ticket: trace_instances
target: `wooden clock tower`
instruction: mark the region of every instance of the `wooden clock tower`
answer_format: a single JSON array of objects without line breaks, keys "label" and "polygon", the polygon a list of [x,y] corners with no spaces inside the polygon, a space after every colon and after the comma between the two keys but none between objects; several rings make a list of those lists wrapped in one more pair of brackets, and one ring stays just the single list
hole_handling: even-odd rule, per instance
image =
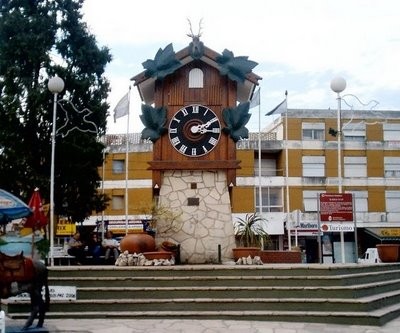
[{"label": "wooden clock tower", "polygon": [[192,41],[188,46],[175,54],[171,44],[157,52],[155,59],[144,62],[145,71],[133,77],[143,102],[141,119],[145,127],[141,138],[153,140],[153,160],[148,163],[152,173],[154,196],[158,198],[159,204],[169,208],[177,218],[169,228],[165,228],[163,233],[156,233],[156,240],[158,244],[166,240],[181,244],[181,262],[186,263],[209,263],[232,258],[232,249],[235,245],[229,189],[236,185],[236,171],[240,166],[240,161],[236,159],[236,142],[240,136],[245,138],[248,132],[245,126],[249,118],[249,101],[260,78],[251,71],[257,64],[244,57],[234,57],[232,52],[226,50],[220,54],[204,46],[199,37],[192,34]]}]

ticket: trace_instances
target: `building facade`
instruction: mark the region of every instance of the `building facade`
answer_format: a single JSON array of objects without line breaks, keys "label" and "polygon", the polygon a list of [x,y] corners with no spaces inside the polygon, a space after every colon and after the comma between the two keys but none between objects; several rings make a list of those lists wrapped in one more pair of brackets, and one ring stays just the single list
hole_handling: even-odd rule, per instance
[{"label": "building facade", "polygon": [[[342,130],[337,132],[337,112],[333,110],[306,110],[290,109],[285,113],[275,116],[268,126],[260,133],[250,133],[249,139],[238,141],[236,145],[240,168],[236,170],[236,183],[227,184],[226,194],[231,206],[232,225],[236,218],[258,211],[267,219],[266,227],[273,241],[270,247],[274,249],[287,250],[299,247],[305,254],[305,262],[341,262],[343,253],[346,262],[353,262],[368,248],[382,242],[399,242],[400,236],[400,111],[342,110]],[[110,204],[104,213],[91,217],[89,223],[104,224],[121,235],[141,228],[142,222],[151,220],[152,209],[158,193],[153,182],[149,163],[153,158],[153,143],[139,139],[141,134],[107,135],[105,139],[107,150],[103,167],[99,172],[103,177],[102,191],[110,197]],[[354,221],[335,223],[320,221],[319,198],[320,193],[337,193],[339,181],[338,174],[338,136],[341,132],[341,147],[342,187],[343,193],[351,193],[353,198]],[[189,183],[198,176],[195,171],[178,175],[181,181],[188,175]],[[211,180],[215,187],[219,187],[218,180]],[[195,217],[196,204],[192,212]]]}]

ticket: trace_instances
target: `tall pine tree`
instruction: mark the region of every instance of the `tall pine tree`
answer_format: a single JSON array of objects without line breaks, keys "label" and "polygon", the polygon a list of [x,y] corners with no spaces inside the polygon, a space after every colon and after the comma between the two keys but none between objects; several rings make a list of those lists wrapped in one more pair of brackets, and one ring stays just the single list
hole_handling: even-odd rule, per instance
[{"label": "tall pine tree", "polygon": [[[50,77],[57,75],[65,81],[65,90],[58,95],[59,99],[69,99],[78,110],[88,109],[92,112],[84,118],[97,125],[97,133],[74,130],[64,137],[60,132],[56,137],[55,166],[55,213],[68,216],[77,222],[82,221],[94,211],[100,211],[104,208],[105,198],[97,191],[101,179],[98,173],[98,167],[102,165],[103,147],[98,138],[105,133],[109,105],[105,102],[109,91],[109,83],[104,74],[105,67],[112,59],[108,48],[98,46],[95,36],[90,33],[81,13],[83,0],[9,0],[0,2],[0,187],[20,196],[27,201],[35,187],[39,187],[42,197],[49,203],[51,155],[51,138],[53,107],[53,94],[46,88]],[[82,127],[82,120],[71,113],[71,105],[65,102],[67,113],[58,106],[57,113],[57,128],[62,128],[64,133],[76,126]]]}]

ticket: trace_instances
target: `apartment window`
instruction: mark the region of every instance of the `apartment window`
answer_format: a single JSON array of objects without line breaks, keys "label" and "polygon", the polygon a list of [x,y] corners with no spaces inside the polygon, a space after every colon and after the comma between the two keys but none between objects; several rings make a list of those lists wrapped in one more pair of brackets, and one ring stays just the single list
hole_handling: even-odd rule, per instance
[{"label": "apartment window", "polygon": [[325,124],[323,123],[302,123],[302,140],[324,140],[325,138]]},{"label": "apartment window", "polygon": [[344,157],[344,176],[349,178],[353,177],[357,178],[362,177],[367,177],[367,158],[365,157]]},{"label": "apartment window", "polygon": [[[261,187],[262,195],[262,212],[283,212],[283,189],[280,187]],[[260,213],[259,194],[259,187],[256,187],[255,193],[256,211]]]},{"label": "apartment window", "polygon": [[113,195],[112,198],[112,209],[115,210],[119,210],[124,209],[124,196],[122,195]]},{"label": "apartment window", "polygon": [[198,68],[193,68],[189,73],[189,88],[203,88],[204,84],[203,79],[204,75],[202,70]]},{"label": "apartment window", "polygon": [[302,158],[303,170],[303,177],[324,177],[325,175],[325,156],[303,156]]},{"label": "apartment window", "polygon": [[365,141],[366,137],[366,128],[365,123],[347,123],[349,124],[344,124],[342,127],[343,139],[347,141]]},{"label": "apartment window", "polygon": [[125,172],[125,160],[113,160],[112,163],[112,170],[113,174],[120,174]]},{"label": "apartment window", "polygon": [[[275,159],[261,159],[261,175],[264,176],[277,176],[276,161]],[[257,160],[255,160],[255,166],[254,171],[255,169],[255,175],[258,176],[259,174],[259,161]]]},{"label": "apartment window", "polygon": [[399,141],[400,135],[400,124],[396,123],[396,124],[385,123],[383,124],[383,128],[384,134],[383,132],[384,140],[385,141]]},{"label": "apartment window", "polygon": [[366,191],[346,191],[346,193],[352,193],[353,195],[354,208],[353,209],[357,212],[363,213],[364,212],[368,212],[368,192]]},{"label": "apartment window", "polygon": [[399,206],[400,198],[400,191],[387,191],[385,192],[386,206],[386,211],[389,212],[396,213],[400,212],[400,204]]},{"label": "apartment window", "polygon": [[385,177],[389,178],[393,178],[394,177],[399,178],[400,176],[400,157],[384,157],[384,173]]},{"label": "apartment window", "polygon": [[320,193],[324,193],[321,191],[316,191],[306,190],[304,191],[303,192],[303,200],[304,212],[317,212],[318,210],[318,202]]}]

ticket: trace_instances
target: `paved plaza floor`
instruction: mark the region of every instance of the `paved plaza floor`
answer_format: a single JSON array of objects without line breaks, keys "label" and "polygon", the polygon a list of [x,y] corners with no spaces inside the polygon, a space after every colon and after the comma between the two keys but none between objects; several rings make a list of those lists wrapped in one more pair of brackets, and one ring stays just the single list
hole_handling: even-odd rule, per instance
[{"label": "paved plaza floor", "polygon": [[[162,333],[166,332],[183,333],[295,333],[400,333],[400,317],[392,321],[381,327],[374,326],[342,325],[311,323],[278,322],[262,321],[219,320],[192,320],[162,319],[111,319],[107,318],[91,319],[48,319],[45,323],[45,327],[49,333],[119,333]],[[17,332],[23,325],[25,320],[12,320],[6,317],[6,333],[13,332]],[[23,331],[26,332],[39,332],[34,330]]]}]

